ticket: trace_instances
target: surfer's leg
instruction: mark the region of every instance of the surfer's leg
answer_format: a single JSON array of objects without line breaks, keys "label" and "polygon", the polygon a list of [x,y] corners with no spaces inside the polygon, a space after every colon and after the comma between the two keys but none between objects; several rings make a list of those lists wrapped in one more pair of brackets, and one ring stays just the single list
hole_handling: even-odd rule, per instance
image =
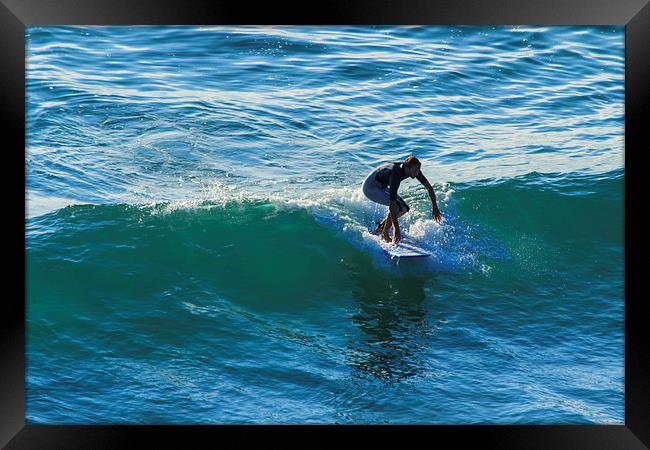
[{"label": "surfer's leg", "polygon": [[384,225],[389,221],[390,215],[390,210],[382,221],[378,222],[375,223],[377,223],[377,227],[375,230],[376,233],[381,233],[383,230]]},{"label": "surfer's leg", "polygon": [[[374,180],[374,176],[372,177],[368,177],[364,183],[363,188],[363,192],[366,197],[375,203],[387,206],[389,205],[389,194],[387,189],[382,188],[380,184]],[[387,215],[383,221],[377,223],[377,226],[375,230],[376,233],[381,233],[384,225],[389,216]]]},{"label": "surfer's leg", "polygon": [[403,198],[398,195],[397,198],[397,202],[399,210],[398,217],[400,217],[410,211],[410,208]]},{"label": "surfer's leg", "polygon": [[[407,213],[410,209],[402,199],[403,204],[400,204],[398,200],[398,205],[400,209],[398,214],[398,218],[401,217]],[[389,220],[390,212],[385,216],[387,217],[380,222],[377,222],[377,227],[375,231],[375,232],[380,233],[382,232],[385,223]],[[392,227],[392,222],[391,225]]]},{"label": "surfer's leg", "polygon": [[378,222],[377,231],[377,232],[381,233],[382,232],[385,225],[385,224],[390,222],[390,212],[389,210],[385,218],[380,222]]},{"label": "surfer's leg", "polygon": [[[388,220],[390,219],[390,212],[389,212],[386,217],[380,222],[376,222],[377,224],[377,228],[375,229],[375,233],[381,233],[383,230],[384,225],[388,222],[390,224],[389,227],[389,231],[391,226],[392,228],[392,221]],[[408,211],[402,211],[398,213],[398,218],[403,216]]]},{"label": "surfer's leg", "polygon": [[[386,217],[382,222],[378,224],[377,232],[381,233],[385,236],[387,236],[393,226],[391,218],[390,208]],[[410,209],[404,200],[399,196],[397,196],[398,213],[397,217],[399,218],[406,214]],[[385,233],[384,232],[384,227],[387,227]]]},{"label": "surfer's leg", "polygon": [[382,224],[381,234],[383,239],[389,242],[390,242],[390,239],[389,234],[393,225],[392,222],[390,210],[389,210],[387,215]]}]

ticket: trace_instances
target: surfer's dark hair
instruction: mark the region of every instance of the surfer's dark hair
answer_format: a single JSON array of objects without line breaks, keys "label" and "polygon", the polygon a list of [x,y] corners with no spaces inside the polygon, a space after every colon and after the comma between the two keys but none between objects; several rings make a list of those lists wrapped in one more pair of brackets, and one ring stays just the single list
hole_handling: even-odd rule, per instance
[{"label": "surfer's dark hair", "polygon": [[405,159],[404,164],[409,167],[413,165],[417,166],[418,168],[421,167],[421,162],[415,157],[411,155]]}]

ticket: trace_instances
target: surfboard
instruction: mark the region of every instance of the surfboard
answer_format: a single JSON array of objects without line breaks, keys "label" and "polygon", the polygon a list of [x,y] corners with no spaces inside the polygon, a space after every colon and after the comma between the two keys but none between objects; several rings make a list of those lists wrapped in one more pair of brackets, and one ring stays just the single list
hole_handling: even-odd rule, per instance
[{"label": "surfboard", "polygon": [[420,247],[415,242],[403,237],[397,246],[391,242],[390,243],[385,241],[377,234],[372,231],[374,230],[369,230],[370,233],[385,252],[391,257],[404,258],[427,257],[431,255],[431,253]]}]

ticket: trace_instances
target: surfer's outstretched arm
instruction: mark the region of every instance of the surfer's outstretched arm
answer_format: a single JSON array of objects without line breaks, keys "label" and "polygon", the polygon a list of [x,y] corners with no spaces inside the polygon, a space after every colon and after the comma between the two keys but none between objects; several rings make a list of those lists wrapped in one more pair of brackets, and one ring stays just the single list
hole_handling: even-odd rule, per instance
[{"label": "surfer's outstretched arm", "polygon": [[436,222],[441,222],[442,216],[437,205],[436,196],[433,188],[421,171],[417,177],[417,178],[420,183],[425,186],[429,195],[432,205],[432,217]]},{"label": "surfer's outstretched arm", "polygon": [[442,221],[442,216],[438,207],[437,204],[435,193],[432,187],[430,186],[429,185],[428,192],[428,193],[432,203],[432,215],[433,219],[439,223]]}]

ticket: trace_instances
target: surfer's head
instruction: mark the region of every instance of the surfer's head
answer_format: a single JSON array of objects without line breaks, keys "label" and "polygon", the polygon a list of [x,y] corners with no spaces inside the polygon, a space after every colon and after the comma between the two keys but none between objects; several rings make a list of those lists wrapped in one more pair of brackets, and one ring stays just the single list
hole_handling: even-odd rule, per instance
[{"label": "surfer's head", "polygon": [[417,158],[411,155],[406,158],[403,164],[406,175],[412,178],[414,178],[419,175],[420,171],[421,163]]}]

